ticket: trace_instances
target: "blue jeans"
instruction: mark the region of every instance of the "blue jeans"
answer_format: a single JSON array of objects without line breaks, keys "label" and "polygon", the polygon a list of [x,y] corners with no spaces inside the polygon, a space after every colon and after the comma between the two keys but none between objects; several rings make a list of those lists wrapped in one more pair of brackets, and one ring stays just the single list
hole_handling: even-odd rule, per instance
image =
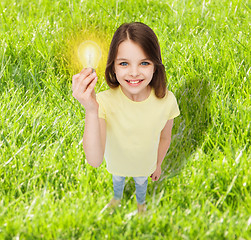
[{"label": "blue jeans", "polygon": [[[135,182],[136,192],[136,199],[138,204],[144,204],[145,202],[146,193],[147,189],[148,181],[148,177],[133,177]],[[125,177],[113,175],[113,181],[114,197],[116,200],[120,200],[122,197],[125,184]]]}]

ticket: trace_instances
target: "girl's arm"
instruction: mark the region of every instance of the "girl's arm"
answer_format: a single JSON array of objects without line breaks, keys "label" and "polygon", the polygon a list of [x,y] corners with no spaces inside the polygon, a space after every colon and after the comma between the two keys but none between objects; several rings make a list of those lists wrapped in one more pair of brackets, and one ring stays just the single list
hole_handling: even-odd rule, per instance
[{"label": "girl's arm", "polygon": [[73,96],[75,98],[84,106],[85,110],[85,128],[83,138],[83,145],[86,157],[88,163],[94,167],[98,167],[102,163],[104,154],[105,145],[106,131],[105,132],[106,127],[105,120],[98,118],[98,110],[99,106],[96,100],[96,95],[94,89],[95,85],[97,81],[97,77],[96,72],[93,72],[91,68],[83,69],[80,73],[73,76],[72,84]]},{"label": "girl's arm", "polygon": [[86,158],[87,161],[91,166],[95,167],[99,167],[101,164],[103,160],[104,156],[105,145],[106,135],[106,123],[104,119],[98,118],[98,113],[86,113],[85,122],[85,126],[83,138],[83,145]]},{"label": "girl's arm", "polygon": [[157,167],[155,171],[151,176],[151,177],[153,181],[157,181],[159,178],[161,174],[161,165],[168,150],[170,145],[171,139],[171,135],[173,124],[173,119],[169,119],[171,120],[168,120],[165,126],[161,132],[159,144],[158,150]]}]

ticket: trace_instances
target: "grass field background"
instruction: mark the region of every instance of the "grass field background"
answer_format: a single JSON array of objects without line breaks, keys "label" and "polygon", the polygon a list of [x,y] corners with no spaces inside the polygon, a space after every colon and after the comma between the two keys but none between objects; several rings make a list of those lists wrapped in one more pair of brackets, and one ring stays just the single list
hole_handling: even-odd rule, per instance
[{"label": "grass field background", "polygon": [[[177,0],[157,1],[146,0],[136,1],[95,1],[53,1],[3,0],[0,4],[0,143],[0,239],[241,239],[251,239],[250,154],[250,41],[251,5],[249,1],[212,0],[196,1]],[[99,79],[96,89],[97,93],[108,88],[104,79],[104,69],[109,43],[116,28],[123,22],[141,21],[149,25],[158,36],[167,73],[168,87],[176,95],[182,114],[175,120],[171,146],[162,166],[162,175],[158,182],[149,182],[147,197],[147,216],[141,217],[135,216],[136,204],[134,181],[128,177],[121,208],[111,215],[99,212],[112,197],[112,180],[103,163],[97,170],[86,163],[82,145],[82,137],[84,126],[84,108],[72,97],[71,84],[72,75],[82,70],[76,58],[76,45],[84,39],[91,39],[99,43],[103,51],[103,57],[97,72]]]}]

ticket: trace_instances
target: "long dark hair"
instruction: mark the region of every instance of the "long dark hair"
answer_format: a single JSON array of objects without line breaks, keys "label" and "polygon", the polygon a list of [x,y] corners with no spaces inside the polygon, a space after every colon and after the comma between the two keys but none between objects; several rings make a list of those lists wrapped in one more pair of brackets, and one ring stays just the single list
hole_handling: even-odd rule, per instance
[{"label": "long dark hair", "polygon": [[166,75],[165,68],[162,62],[161,53],[159,43],[157,37],[154,32],[150,27],[145,24],[138,22],[134,22],[132,23],[125,23],[120,26],[116,31],[111,42],[106,66],[105,75],[107,83],[110,88],[115,88],[119,86],[119,83],[116,78],[114,71],[114,62],[117,54],[118,48],[121,43],[126,40],[131,40],[140,46],[143,50],[149,59],[154,63],[155,71],[152,79],[149,85],[154,88],[156,97],[161,98],[165,96],[167,91],[166,82]]}]

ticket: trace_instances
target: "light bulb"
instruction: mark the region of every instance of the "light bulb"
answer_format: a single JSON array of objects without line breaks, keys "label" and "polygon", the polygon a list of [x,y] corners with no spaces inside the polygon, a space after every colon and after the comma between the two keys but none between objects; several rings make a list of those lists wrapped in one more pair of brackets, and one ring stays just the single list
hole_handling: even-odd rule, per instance
[{"label": "light bulb", "polygon": [[102,54],[101,50],[97,43],[96,43],[92,41],[88,40],[81,43],[78,48],[78,56],[83,66],[84,67],[89,68],[89,67],[94,69],[97,68],[99,62]]}]

